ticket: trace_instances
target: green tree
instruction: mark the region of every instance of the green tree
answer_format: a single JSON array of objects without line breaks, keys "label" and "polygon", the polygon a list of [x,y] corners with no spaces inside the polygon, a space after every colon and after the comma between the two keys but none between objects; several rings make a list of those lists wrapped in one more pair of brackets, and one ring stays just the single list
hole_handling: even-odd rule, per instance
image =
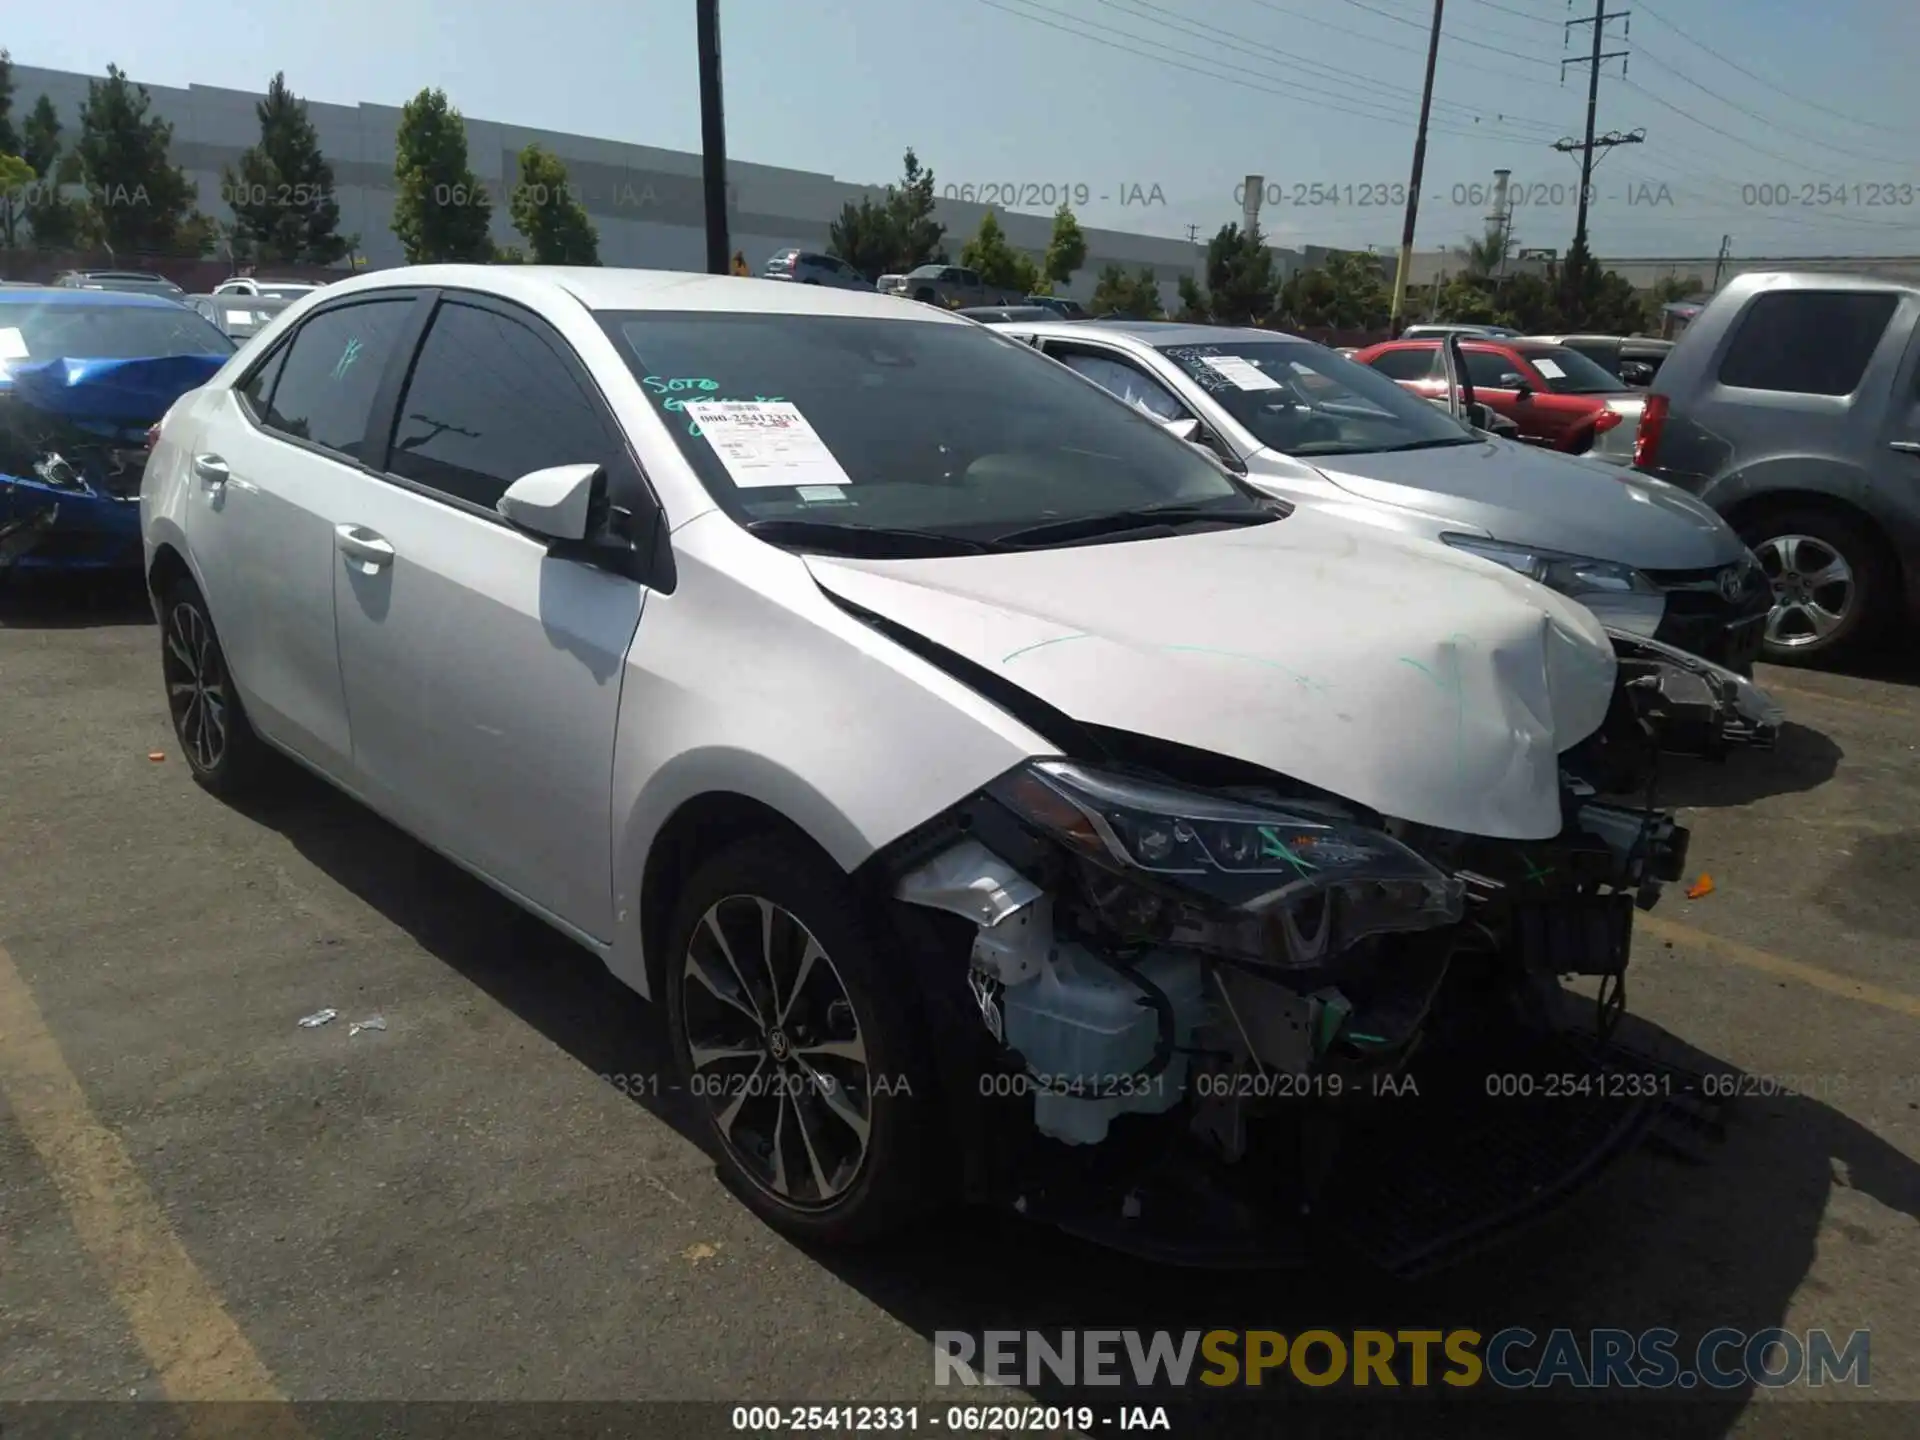
[{"label": "green tree", "polygon": [[61,124],[49,96],[40,95],[22,127],[21,155],[37,176],[30,203],[24,210],[34,244],[44,249],[71,249],[78,243],[82,232],[83,206],[61,195],[58,186],[80,180],[78,158],[62,152]]},{"label": "green tree", "polygon": [[1272,255],[1257,228],[1243,232],[1240,226],[1231,222],[1220,229],[1208,244],[1206,270],[1211,313],[1216,321],[1228,324],[1255,324],[1273,309],[1276,287]]},{"label": "green tree", "polygon": [[256,105],[261,140],[242,154],[237,167],[223,168],[223,188],[235,217],[227,232],[236,256],[267,261],[332,264],[347,254],[358,238],[337,234],[340,216],[332,167],[322,155],[306,103],[291,92],[282,73],[275,73],[265,98]]},{"label": "green tree", "polygon": [[[7,173],[14,177],[0,192],[0,247],[13,248],[18,245],[26,200],[25,192],[38,177],[29,165],[26,180],[18,179],[19,171],[7,167]],[[12,111],[15,90],[10,52],[0,47],[0,166],[4,166],[5,157],[17,158],[25,165],[22,140],[13,122]]]},{"label": "green tree", "polygon": [[1030,257],[1014,249],[1007,241],[994,211],[989,209],[983,217],[978,232],[962,247],[960,264],[977,272],[988,286],[1019,291],[1022,295],[1033,293],[1041,278],[1039,268]]},{"label": "green tree", "polygon": [[518,183],[509,205],[514,228],[527,240],[534,263],[561,265],[599,265],[597,231],[571,185],[564,161],[536,145],[529,145],[518,157]]},{"label": "green tree", "polygon": [[442,90],[427,87],[404,105],[397,135],[395,171],[397,193],[392,228],[409,263],[488,262],[496,256],[491,237],[492,197],[469,165],[464,121]]},{"label": "green tree", "polygon": [[844,203],[840,218],[830,223],[828,252],[851,265],[870,281],[875,280],[894,263],[899,246],[894,230],[891,211],[886,205],[878,204],[870,197],[863,197],[857,208],[851,201]]},{"label": "green tree", "polygon": [[1085,263],[1088,246],[1083,232],[1070,208],[1064,202],[1054,215],[1051,236],[1040,267],[1046,293],[1052,293],[1053,287],[1066,285],[1077,270]]},{"label": "green tree", "polygon": [[0,47],[0,154],[19,155],[22,147],[22,140],[15,127],[12,118],[12,110],[15,87],[11,57],[8,50]]},{"label": "green tree", "polygon": [[151,112],[151,97],[145,87],[131,82],[117,66],[109,65],[106,80],[89,82],[88,95],[81,107],[75,152],[88,193],[88,206],[100,239],[112,252],[200,255],[212,244],[213,224],[194,209],[195,189],[183,170],[169,161],[173,126]]},{"label": "green tree", "polygon": [[1151,267],[1141,267],[1137,273],[1130,276],[1118,264],[1109,264],[1101,272],[1088,306],[1093,315],[1116,314],[1142,320],[1157,320],[1163,316],[1157,283]]},{"label": "green tree", "polygon": [[1505,264],[1511,253],[1510,232],[1503,226],[1498,232],[1477,236],[1470,234],[1458,252],[1464,264],[1465,273],[1476,278],[1493,277],[1503,273]]},{"label": "green tree", "polygon": [[1371,329],[1385,325],[1390,313],[1390,297],[1376,258],[1363,252],[1334,252],[1320,265],[1296,272],[1281,285],[1277,298],[1277,312],[1289,324],[1302,328]]},{"label": "green tree", "polygon": [[1211,319],[1210,303],[1194,276],[1190,274],[1182,274],[1178,281],[1178,291],[1182,307],[1176,319],[1192,323],[1205,323]]},{"label": "green tree", "polygon": [[902,182],[897,186],[889,186],[886,205],[895,246],[891,269],[902,273],[926,263],[946,263],[947,253],[944,245],[945,227],[933,217],[936,202],[934,171],[923,167],[910,146],[904,153]]}]

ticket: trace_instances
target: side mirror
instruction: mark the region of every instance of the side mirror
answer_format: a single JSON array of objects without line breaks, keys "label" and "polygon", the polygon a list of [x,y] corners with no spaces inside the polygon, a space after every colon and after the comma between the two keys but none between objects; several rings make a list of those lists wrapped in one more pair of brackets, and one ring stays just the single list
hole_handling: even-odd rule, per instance
[{"label": "side mirror", "polygon": [[1466,407],[1466,417],[1470,425],[1479,430],[1490,431],[1494,425],[1494,412],[1483,403],[1475,402]]},{"label": "side mirror", "polygon": [[1164,429],[1176,438],[1191,443],[1203,443],[1200,439],[1200,421],[1192,416],[1180,419],[1161,422]]},{"label": "side mirror", "polygon": [[1515,391],[1516,400],[1524,401],[1532,395],[1533,389],[1520,375],[1513,373],[1502,374],[1501,381],[1501,388],[1509,388]]},{"label": "side mirror", "polygon": [[552,467],[530,472],[515,480],[500,497],[495,506],[498,513],[518,527],[540,537],[563,542],[584,542],[597,526],[604,524],[606,509],[606,474],[601,464],[579,463]]}]

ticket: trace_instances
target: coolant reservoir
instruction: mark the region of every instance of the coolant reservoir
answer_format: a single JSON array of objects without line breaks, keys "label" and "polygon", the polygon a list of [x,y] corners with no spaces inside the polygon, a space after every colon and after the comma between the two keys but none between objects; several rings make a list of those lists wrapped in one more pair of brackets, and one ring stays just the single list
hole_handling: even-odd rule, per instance
[{"label": "coolant reservoir", "polygon": [[1034,1076],[1035,1124],[1042,1133],[1069,1143],[1088,1144],[1103,1141],[1113,1116],[1129,1112],[1159,1113],[1173,1107],[1184,1089],[1189,1059],[1184,1053],[1203,1017],[1204,994],[1200,963],[1193,957],[1158,951],[1143,958],[1133,967],[1166,994],[1174,1010],[1176,1052],[1160,1075],[1140,1078],[1155,1053],[1160,1018],[1139,986],[1077,944],[1054,948],[1031,981],[1007,988],[1001,997],[1007,1045],[1022,1054]]}]

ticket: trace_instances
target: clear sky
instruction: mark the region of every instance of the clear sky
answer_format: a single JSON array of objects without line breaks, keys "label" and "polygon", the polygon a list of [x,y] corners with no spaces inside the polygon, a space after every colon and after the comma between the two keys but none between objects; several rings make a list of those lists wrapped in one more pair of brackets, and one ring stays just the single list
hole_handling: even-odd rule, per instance
[{"label": "clear sky", "polygon": [[[1393,247],[1399,239],[1431,5],[1413,0],[721,0],[729,147],[735,157],[875,183],[895,178],[910,143],[946,186],[1085,187],[1082,222],[1176,236],[1238,218],[1234,187],[1251,171],[1270,184],[1262,224],[1274,242]],[[1606,50],[1630,53],[1607,63],[1600,89],[1599,130],[1646,130],[1645,142],[1608,152],[1596,172],[1593,243],[1599,255],[1712,255],[1728,233],[1736,256],[1920,253],[1920,0],[1608,0],[1629,15],[1608,25]],[[470,116],[686,150],[700,146],[692,0],[335,0],[297,5],[278,0],[64,0],[60,5],[9,4],[0,15],[0,43],[23,65],[101,73],[110,61],[152,84],[204,83],[259,90],[277,68],[310,99],[398,104],[425,85],[439,86]],[[1558,63],[1590,50],[1590,26],[1562,29],[1590,0],[1447,0],[1417,244],[1452,245],[1483,225],[1487,204],[1469,190],[1506,166],[1516,181],[1515,243],[1564,248],[1572,235],[1579,161],[1550,147],[1584,128],[1586,70]]]}]

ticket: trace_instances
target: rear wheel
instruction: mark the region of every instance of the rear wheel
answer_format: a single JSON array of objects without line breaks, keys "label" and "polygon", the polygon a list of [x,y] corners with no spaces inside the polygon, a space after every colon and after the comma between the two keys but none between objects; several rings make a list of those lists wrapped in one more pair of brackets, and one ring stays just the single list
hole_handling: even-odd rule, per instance
[{"label": "rear wheel", "polygon": [[1774,606],[1765,623],[1764,659],[1789,664],[1831,660],[1856,651],[1870,642],[1887,613],[1895,580],[1883,546],[1867,527],[1848,518],[1816,509],[1782,509],[1761,514],[1742,525],[1742,533],[1774,588]]},{"label": "rear wheel", "polygon": [[775,1226],[800,1238],[843,1244],[868,1242],[892,1233],[919,1211],[927,1193],[931,1089],[923,1067],[919,1022],[874,920],[837,866],[797,841],[761,836],[731,847],[703,865],[681,893],[665,958],[665,995],[674,1050],[684,1084],[708,1126],[727,1176],[753,1209]]},{"label": "rear wheel", "polygon": [[256,786],[270,763],[271,754],[253,731],[231,677],[203,597],[189,580],[181,579],[169,586],[162,597],[161,618],[162,667],[170,714],[178,742],[195,780],[208,790],[230,800]]}]

